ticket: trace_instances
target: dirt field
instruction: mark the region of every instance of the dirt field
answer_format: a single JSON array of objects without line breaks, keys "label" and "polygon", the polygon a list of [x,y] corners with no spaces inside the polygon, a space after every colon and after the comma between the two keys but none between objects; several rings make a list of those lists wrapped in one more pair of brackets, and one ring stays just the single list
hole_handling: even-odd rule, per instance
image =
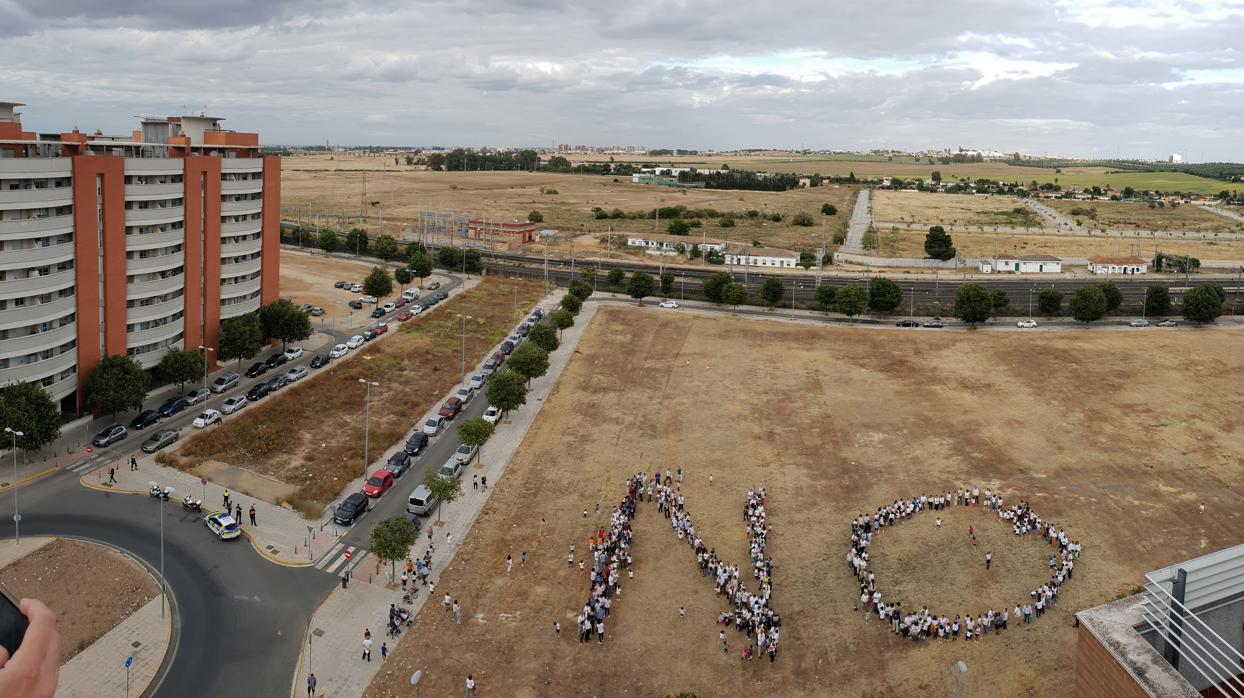
[{"label": "dirt field", "polygon": [[359,378],[380,382],[371,395],[370,438],[373,456],[408,433],[420,416],[460,380],[460,333],[456,313],[471,315],[466,334],[466,353],[468,369],[484,358],[484,352],[505,337],[514,325],[514,307],[525,313],[546,293],[538,283],[491,278],[405,323],[391,322],[390,337],[382,338],[317,371],[314,377],[286,388],[224,421],[224,425],[196,432],[171,458],[175,467],[192,471],[203,461],[217,461],[277,478],[298,488],[289,502],[308,515],[316,515],[352,480],[362,475],[364,434],[359,423],[364,398]]},{"label": "dirt field", "polygon": [[1018,197],[910,192],[879,190],[873,193],[873,216],[875,221],[952,225],[1006,225],[1020,227],[1041,227],[1045,222],[1024,205]]},{"label": "dirt field", "polygon": [[[959,254],[969,258],[990,257],[996,251],[1000,254],[1049,254],[1062,257],[1117,256],[1135,255],[1150,260],[1157,250],[1170,254],[1190,255],[1203,259],[1238,259],[1244,256],[1244,240],[1181,239],[1177,238],[1098,236],[1084,235],[1020,234],[962,231],[951,231],[953,242]],[[878,251],[882,257],[924,257],[925,232],[878,226]]]},{"label": "dirt field", "polygon": [[[1073,612],[1134,591],[1145,571],[1236,543],[1244,518],[1238,453],[1244,452],[1238,385],[1222,379],[1244,370],[1236,333],[1190,331],[1136,334],[1090,331],[907,335],[898,343],[892,331],[821,327],[634,309],[602,308],[456,559],[436,585],[461,600],[466,621],[457,627],[434,605],[427,610],[367,691],[370,696],[411,696],[410,673],[422,667],[425,695],[454,695],[468,671],[475,674],[482,695],[661,696],[687,690],[700,695],[947,696],[953,691],[952,662],[967,660],[966,696],[1048,696],[1067,691],[1074,664]],[[845,565],[850,518],[899,497],[978,483],[999,490],[1009,503],[1021,497],[1085,544],[1085,553],[1058,605],[1035,623],[974,644],[901,641],[852,610],[859,591]],[[746,536],[737,515],[749,485],[767,487],[771,554],[776,562],[774,606],[784,619],[778,662],[739,662],[741,635],[730,630],[731,654],[722,654],[715,617],[725,607],[651,504],[643,504],[635,522],[635,575],[612,610],[605,646],[576,644],[572,623],[588,591],[585,576],[564,561],[570,543],[582,552],[598,521],[581,510],[613,506],[630,472],[684,466],[688,510],[723,558],[746,562]],[[1007,600],[1039,583],[1046,551],[1034,541],[1019,541],[962,511],[949,513],[939,539],[929,517],[885,531],[875,544],[874,563],[907,608],[933,602],[953,610]],[[976,522],[1000,565],[988,576],[964,533]],[[523,551],[529,560],[506,575],[503,558]],[[549,521],[544,538],[536,535],[541,516]]]},{"label": "dirt field", "polygon": [[[839,212],[828,220],[828,234],[843,230],[854,202],[855,192],[852,188],[828,186],[781,192],[693,190],[631,184],[629,177],[617,177],[527,172],[433,172],[392,166],[392,159],[343,156],[338,160],[329,160],[324,155],[283,159],[282,202],[285,218],[314,222],[318,212],[323,222],[349,216],[348,225],[355,225],[360,215],[360,202],[366,178],[366,199],[381,202],[379,206],[367,206],[366,219],[369,230],[378,235],[383,212],[385,232],[397,236],[412,221],[418,210],[438,207],[468,211],[475,215],[502,221],[525,220],[532,209],[542,213],[545,227],[584,232],[645,232],[652,231],[655,220],[594,219],[593,207],[645,212],[661,205],[744,213],[748,209],[784,215],[782,223],[739,217],[734,228],[721,228],[715,219],[703,219],[708,235],[748,243],[754,239],[770,246],[812,250],[820,244],[811,237],[822,230],[821,204],[832,203]],[[816,220],[813,227],[791,226],[790,217],[804,211]],[[541,190],[554,189],[557,194],[541,194]]]},{"label": "dirt field", "polygon": [[[1048,200],[1043,202],[1058,211],[1078,221],[1085,227],[1093,229],[1120,229],[1198,231],[1235,231],[1244,230],[1244,224],[1208,211],[1197,205],[1186,205],[1149,208],[1145,202]],[[1095,218],[1082,212],[1087,209],[1096,213]]]},{"label": "dirt field", "polygon": [[17,598],[38,598],[57,613],[57,628],[61,636],[62,650],[61,663],[66,662],[159,594],[159,586],[145,568],[110,548],[77,540],[57,539],[0,570],[0,583]]}]

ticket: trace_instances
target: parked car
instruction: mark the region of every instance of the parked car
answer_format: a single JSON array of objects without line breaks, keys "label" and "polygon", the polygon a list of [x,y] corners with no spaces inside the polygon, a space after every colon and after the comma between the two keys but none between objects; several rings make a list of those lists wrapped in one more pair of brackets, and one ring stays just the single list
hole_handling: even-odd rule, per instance
[{"label": "parked car", "polygon": [[278,374],[270,379],[266,384],[269,392],[275,392],[287,385],[289,381],[286,374]]},{"label": "parked car", "polygon": [[141,412],[133,419],[129,425],[131,429],[140,430],[158,422],[160,417],[159,413],[155,410],[148,409]]},{"label": "parked car", "polygon": [[462,461],[458,460],[456,456],[453,456],[437,470],[437,475],[441,477],[451,477],[455,478],[460,477],[465,467]]},{"label": "parked car", "polygon": [[1149,327],[1150,323],[1144,319],[1134,319],[1129,322],[1129,326],[1135,328],[1144,328]]},{"label": "parked car", "polygon": [[219,540],[227,540],[236,538],[241,535],[240,527],[236,520],[230,515],[224,512],[214,512],[205,517],[205,524]]},{"label": "parked car", "polygon": [[444,291],[440,291],[435,294],[436,301],[439,302],[448,299],[448,292]]},{"label": "parked car", "polygon": [[288,382],[294,382],[303,378],[310,372],[306,366],[295,366],[288,371],[285,375]]},{"label": "parked car", "polygon": [[500,364],[493,358],[490,358],[484,362],[481,367],[481,373],[487,376],[493,373],[499,368]]},{"label": "parked car", "polygon": [[370,313],[370,317],[376,319],[383,317],[387,313],[383,308],[377,307]]},{"label": "parked car", "polygon": [[468,464],[475,456],[479,447],[465,444],[460,444],[456,450],[454,455],[461,463]]},{"label": "parked car", "polygon": [[396,320],[401,321],[405,321],[409,320],[413,317],[410,311],[404,310],[396,316]]},{"label": "parked car", "polygon": [[362,309],[363,305],[361,301],[357,299],[355,299],[348,302],[348,306],[353,309]]},{"label": "parked car", "polygon": [[543,319],[545,312],[542,307],[537,307],[533,309],[532,314],[538,318]]},{"label": "parked car", "polygon": [[189,407],[190,403],[183,397],[179,396],[175,396],[167,399],[157,410],[161,418],[167,418]]},{"label": "parked car", "polygon": [[308,303],[304,303],[298,306],[298,310],[305,313],[309,313],[313,306]]},{"label": "parked car", "polygon": [[411,456],[418,455],[426,447],[429,442],[429,436],[422,431],[417,431],[412,433],[405,443],[404,448],[405,452]]},{"label": "parked car", "polygon": [[92,444],[97,447],[105,447],[111,444],[124,439],[128,436],[128,430],[123,426],[115,424],[104,429],[93,438]]},{"label": "parked car", "polygon": [[388,324],[384,322],[381,322],[376,324],[370,328],[374,335],[378,336],[387,333],[389,328]]},{"label": "parked car", "polygon": [[349,286],[349,290],[354,293],[361,293],[363,289],[362,285],[357,283],[353,283]]},{"label": "parked car", "polygon": [[430,290],[435,290],[440,289],[441,285],[439,281],[433,281],[426,287]]},{"label": "parked car", "polygon": [[310,311],[310,315],[316,317],[322,317],[325,313],[325,309],[321,307],[317,306],[313,306]]},{"label": "parked car", "polygon": [[210,389],[214,393],[222,393],[237,386],[239,377],[237,373],[228,372],[217,377],[213,382]]},{"label": "parked car", "polygon": [[400,478],[406,471],[409,467],[411,462],[411,456],[403,450],[399,450],[390,456],[386,464],[385,468],[391,473],[394,478]]},{"label": "parked car", "polygon": [[458,389],[456,395],[464,406],[470,402],[475,395],[475,390],[469,386]]},{"label": "parked car", "polygon": [[274,369],[288,362],[289,358],[283,353],[276,353],[267,359],[265,363],[269,370]]},{"label": "parked car", "polygon": [[1178,324],[1176,320],[1172,319],[1167,319],[1157,323],[1157,327],[1174,327]]},{"label": "parked car", "polygon": [[446,419],[451,420],[460,413],[462,406],[462,399],[456,396],[454,396],[447,399],[447,400],[438,411],[438,415]]},{"label": "parked car", "polygon": [[268,365],[264,362],[257,362],[253,364],[246,370],[245,375],[251,378],[259,376],[268,371]]},{"label": "parked car", "polygon": [[366,304],[377,304],[377,298],[371,295],[363,295],[359,300]]},{"label": "parked car", "polygon": [[299,359],[303,354],[303,349],[300,347],[295,345],[287,348],[284,354],[287,361],[291,361]]},{"label": "parked car", "polygon": [[315,355],[310,363],[310,367],[317,369],[326,366],[330,363],[331,359],[329,353]]},{"label": "parked car", "polygon": [[477,391],[483,388],[486,377],[482,374],[473,374],[469,380],[469,387]]},{"label": "parked car", "polygon": [[515,343],[509,340],[506,340],[501,344],[499,349],[501,353],[507,355],[511,354],[516,347]]},{"label": "parked car", "polygon": [[189,405],[194,405],[209,399],[211,392],[205,388],[200,388],[198,389],[193,389],[187,393],[184,397]]},{"label": "parked car", "polygon": [[250,388],[246,394],[247,402],[257,402],[269,394],[270,391],[266,382],[260,382]]},{"label": "parked car", "polygon": [[905,319],[895,323],[897,327],[910,328],[918,328],[920,325],[920,323],[912,319]]},{"label": "parked car", "polygon": [[394,309],[399,309],[403,307],[407,304],[407,300],[403,297],[399,297],[390,304],[394,306]]},{"label": "parked car", "polygon": [[489,406],[482,415],[482,418],[486,421],[493,424],[497,424],[502,416],[502,410],[495,406]]},{"label": "parked car", "polygon": [[385,304],[379,308],[385,314],[395,311],[397,308],[395,304],[391,302]]},{"label": "parked car", "polygon": [[340,358],[346,355],[350,349],[346,344],[336,344],[330,351],[328,355],[332,359]]},{"label": "parked car", "polygon": [[339,289],[344,288],[348,286],[348,282],[339,280],[334,283],[334,288]]},{"label": "parked car", "polygon": [[408,518],[412,515],[417,517],[429,515],[433,510],[439,501],[425,484],[419,484],[412,492],[408,498],[407,510]]},{"label": "parked car", "polygon": [[205,409],[199,416],[195,418],[192,424],[195,428],[204,428],[213,424],[221,422],[222,416],[220,412],[214,409]]},{"label": "parked car", "polygon": [[1039,327],[1036,321],[1032,319],[1021,319],[1016,324],[1017,327],[1027,329]]},{"label": "parked car", "polygon": [[343,525],[351,525],[367,512],[369,505],[369,501],[366,495],[360,492],[356,492],[346,497],[334,512],[333,518],[336,523]]},{"label": "parked car", "polygon": [[443,418],[439,416],[433,416],[426,421],[422,429],[424,434],[430,436],[437,436],[443,428],[444,424]]},{"label": "parked car", "polygon": [[156,432],[141,445],[141,450],[146,453],[153,453],[171,444],[177,440],[180,433],[176,430],[167,429]]},{"label": "parked car", "polygon": [[368,328],[363,331],[361,336],[366,343],[374,339],[376,335],[373,329]]},{"label": "parked car", "polygon": [[425,308],[420,302],[411,305],[408,309],[408,311],[412,317],[419,315]]},{"label": "parked car", "polygon": [[505,355],[500,352],[494,352],[491,358],[496,361],[496,367],[499,368],[503,365],[506,359]]},{"label": "parked car", "polygon": [[346,345],[347,349],[355,349],[361,346],[366,340],[360,335],[354,335],[347,340]]},{"label": "parked car", "polygon": [[393,485],[394,477],[392,473],[386,469],[382,469],[374,472],[366,481],[362,492],[369,497],[377,498],[381,496]]},{"label": "parked car", "polygon": [[935,320],[930,320],[923,323],[923,327],[928,328],[944,328],[945,326],[943,322],[939,320],[933,319]]},{"label": "parked car", "polygon": [[247,399],[245,395],[235,395],[226,399],[222,405],[221,411],[226,415],[236,412],[243,408],[247,403]]},{"label": "parked car", "polygon": [[678,308],[679,306],[677,302],[673,300],[666,300],[659,303],[659,307],[664,308]]},{"label": "parked car", "polygon": [[522,337],[526,337],[531,327],[531,323],[523,322],[516,329],[515,333]]}]

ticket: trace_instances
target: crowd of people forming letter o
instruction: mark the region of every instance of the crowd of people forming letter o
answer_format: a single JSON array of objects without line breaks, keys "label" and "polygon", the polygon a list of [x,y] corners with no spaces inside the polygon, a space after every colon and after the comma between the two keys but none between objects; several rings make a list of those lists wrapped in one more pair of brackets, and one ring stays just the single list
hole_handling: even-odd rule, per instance
[{"label": "crowd of people forming letter o", "polygon": [[[966,640],[978,640],[990,632],[1001,633],[1007,629],[1010,622],[1028,624],[1045,613],[1058,599],[1062,586],[1071,576],[1082,549],[1079,541],[1069,539],[1065,531],[1052,522],[1042,519],[1025,500],[1006,507],[1001,496],[986,489],[971,487],[938,494],[915,496],[878,507],[872,514],[861,514],[852,521],[851,549],[847,557],[848,566],[859,582],[859,611],[876,616],[896,634],[914,642],[933,638],[954,641],[961,636]],[[1049,580],[1029,592],[1029,597],[1016,603],[1013,609],[1003,608],[949,615],[922,606],[918,608],[904,606],[903,600],[884,597],[870,563],[870,544],[881,529],[903,523],[921,513],[938,512],[959,506],[980,507],[995,512],[1002,525],[1009,525],[1014,536],[1036,536],[1051,546]],[[992,551],[984,553],[983,562],[987,569],[992,565]],[[974,528],[969,527],[968,534],[972,547],[977,545]],[[941,528],[941,513],[935,515],[937,528]]]},{"label": "crowd of people forming letter o", "polygon": [[[718,596],[728,599],[732,609],[718,614],[718,623],[728,629],[731,625],[746,636],[740,658],[747,661],[767,651],[771,662],[775,660],[780,636],[781,617],[771,609],[773,560],[765,555],[771,527],[766,521],[764,488],[749,489],[741,514],[748,533],[752,572],[757,592],[748,590],[738,565],[728,564],[719,559],[715,549],[707,547],[702,540],[702,530],[695,527],[685,507],[685,498],[681,491],[682,472],[680,467],[676,480],[666,469],[663,477],[659,470],[650,475],[640,472],[627,479],[627,494],[611,513],[607,528],[599,528],[589,543],[590,569],[590,593],[578,618],[579,642],[589,642],[594,632],[598,643],[604,643],[606,620],[614,603],[622,593],[621,577],[634,578],[630,548],[632,537],[631,523],[641,502],[656,503],[658,510],[669,522],[679,540],[687,543],[694,552],[701,574],[713,581]],[[719,633],[723,654],[730,651],[724,628]],[[572,545],[567,564],[573,564],[574,550]]]}]

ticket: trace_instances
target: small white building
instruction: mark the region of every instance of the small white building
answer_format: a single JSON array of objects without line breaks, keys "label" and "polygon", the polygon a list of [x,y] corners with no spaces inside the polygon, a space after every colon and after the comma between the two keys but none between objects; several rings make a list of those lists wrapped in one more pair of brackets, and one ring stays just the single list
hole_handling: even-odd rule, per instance
[{"label": "small white building", "polygon": [[1089,272],[1096,274],[1117,274],[1128,275],[1143,274],[1147,272],[1148,262],[1137,257],[1096,257],[1089,257]]},{"label": "small white building", "polygon": [[1062,260],[1056,256],[1037,254],[1035,255],[1009,256],[1000,256],[993,259],[980,260],[979,264],[981,272],[986,273],[1061,273]]},{"label": "small white building", "polygon": [[791,268],[798,266],[799,257],[798,253],[775,248],[762,247],[740,246],[725,253],[725,263],[728,265]]},{"label": "small white building", "polygon": [[684,249],[683,254],[689,254],[692,247],[698,245],[703,253],[710,251],[724,252],[727,243],[722,240],[712,238],[654,233],[643,234],[629,233],[627,239],[628,246],[645,248],[649,254],[673,255],[678,254],[677,247],[680,243]]}]

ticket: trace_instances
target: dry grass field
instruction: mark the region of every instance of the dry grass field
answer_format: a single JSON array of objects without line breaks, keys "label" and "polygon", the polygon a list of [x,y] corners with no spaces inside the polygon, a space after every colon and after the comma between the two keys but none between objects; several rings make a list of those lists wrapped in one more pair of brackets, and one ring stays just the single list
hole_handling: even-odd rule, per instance
[{"label": "dry grass field", "polygon": [[[1238,456],[1244,449],[1239,385],[1222,379],[1244,370],[1235,332],[1184,330],[1165,332],[914,333],[896,343],[894,330],[834,328],[640,309],[602,308],[455,560],[436,585],[462,602],[464,623],[455,626],[435,604],[426,609],[367,691],[368,696],[414,696],[408,677],[421,667],[424,695],[455,695],[472,672],[483,696],[662,696],[688,690],[702,696],[947,696],[953,691],[952,663],[967,661],[966,696],[1049,696],[1070,691],[1074,662],[1073,612],[1134,591],[1145,571],[1237,543],[1244,517]],[[1011,502],[1024,498],[1086,547],[1057,607],[1033,624],[974,644],[901,641],[852,609],[859,592],[845,565],[850,518],[900,497],[974,484],[991,487]],[[767,487],[771,554],[776,561],[774,606],[784,619],[778,661],[740,662],[741,635],[730,630],[731,652],[722,654],[715,617],[725,607],[650,503],[641,504],[635,522],[634,575],[613,607],[605,644],[578,645],[572,625],[589,587],[583,574],[564,562],[569,544],[581,551],[599,522],[580,513],[600,503],[606,511],[623,495],[624,478],[636,470],[683,466],[688,510],[723,558],[746,562],[746,537],[738,515],[748,486]],[[928,514],[882,533],[872,552],[883,585],[912,608],[927,602],[952,612],[1012,601],[1041,581],[1048,547],[1012,536],[980,511],[948,512],[940,533]],[[990,575],[965,535],[968,524],[980,529],[998,564]],[[523,551],[528,561],[506,574],[504,558]],[[536,535],[541,516],[549,521],[544,537]]]},{"label": "dry grass field", "polygon": [[1003,225],[1019,227],[1042,227],[1044,220],[1027,208],[1019,198],[1006,196],[979,196],[963,194],[951,194],[879,190],[872,193],[873,219],[878,222],[917,223],[927,225]]},{"label": "dry grass field", "polygon": [[[979,232],[955,230],[951,232],[954,244],[959,254],[968,258],[990,257],[996,252],[1000,254],[1048,254],[1062,257],[1117,256],[1135,255],[1150,260],[1158,250],[1170,254],[1190,255],[1202,259],[1244,259],[1244,240],[1221,239],[1123,237],[1099,235],[1065,235]],[[878,225],[878,254],[888,257],[920,258],[925,256],[923,246],[926,232],[917,230],[906,230]]]},{"label": "dry grass field", "polygon": [[[1044,202],[1052,208],[1078,221],[1085,227],[1096,229],[1125,229],[1191,231],[1235,231],[1244,230],[1244,224],[1205,210],[1200,206],[1186,205],[1149,208],[1145,202],[1049,200]],[[1094,211],[1095,217],[1085,214],[1085,210]]]},{"label": "dry grass field", "polygon": [[286,388],[224,421],[224,425],[195,433],[170,459],[181,469],[192,470],[205,461],[221,462],[272,477],[298,487],[290,502],[306,513],[316,513],[339,494],[346,484],[361,475],[364,435],[359,420],[364,398],[359,378],[381,382],[372,392],[370,436],[374,455],[406,435],[416,421],[460,379],[460,333],[455,314],[470,314],[465,342],[468,366],[473,366],[513,328],[516,289],[519,312],[531,307],[546,293],[541,285],[533,282],[491,278],[405,323],[391,323],[391,337],[381,338],[318,371],[312,378]]},{"label": "dry grass field", "polygon": [[[417,210],[440,208],[468,211],[475,215],[502,221],[525,220],[530,210],[540,211],[546,227],[587,233],[652,231],[655,220],[595,219],[591,209],[647,211],[662,205],[743,213],[752,208],[762,213],[782,213],[782,223],[739,217],[734,228],[721,228],[714,219],[703,219],[707,235],[748,243],[756,239],[769,246],[813,250],[820,244],[811,237],[822,230],[820,210],[823,203],[836,205],[839,214],[828,219],[829,234],[843,230],[854,203],[855,189],[830,186],[780,192],[693,190],[631,184],[629,178],[568,174],[516,172],[434,172],[393,165],[393,159],[339,155],[333,161],[322,155],[283,159],[282,204],[286,218],[314,221],[318,212],[323,223],[345,215],[353,226],[359,219],[365,178],[367,202],[380,201],[379,206],[366,205],[367,228],[378,235],[381,212],[386,233],[396,235],[415,218]],[[812,227],[793,226],[789,219],[800,212],[810,214],[817,223]],[[540,193],[552,189],[556,194]]]}]

